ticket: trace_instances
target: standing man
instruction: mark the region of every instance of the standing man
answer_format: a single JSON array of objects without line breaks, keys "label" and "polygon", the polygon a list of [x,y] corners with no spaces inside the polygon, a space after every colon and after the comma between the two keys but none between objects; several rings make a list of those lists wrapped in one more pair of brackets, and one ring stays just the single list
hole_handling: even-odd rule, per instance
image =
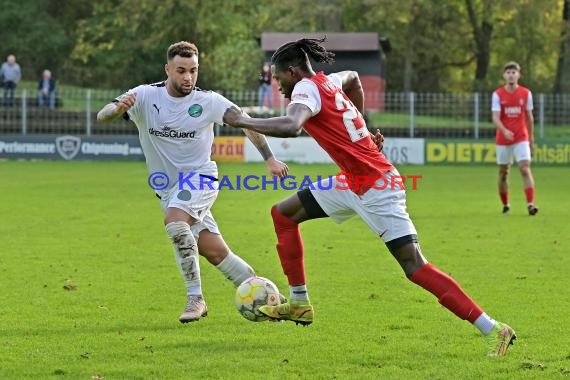
[{"label": "standing man", "polygon": [[[183,323],[195,321],[207,315],[207,308],[202,292],[199,259],[198,254],[202,255],[236,286],[254,274],[253,269],[242,259],[233,253],[223,239],[210,210],[218,194],[218,172],[216,163],[210,159],[211,150],[214,137],[213,128],[214,123],[222,124],[222,119],[225,109],[236,105],[215,92],[201,90],[195,86],[198,78],[198,49],[194,44],[183,41],[171,45],[167,50],[167,61],[165,68],[167,79],[163,82],[135,87],[102,108],[96,117],[100,122],[108,122],[123,116],[134,121],[139,130],[139,137],[144,152],[149,173],[149,183],[160,200],[167,233],[173,243],[176,260],[187,288],[187,304],[179,320]],[[254,132],[246,131],[248,137],[262,154],[271,175],[281,177],[287,174],[288,169],[285,164],[275,159],[264,136]]]},{"label": "standing man", "polygon": [[11,54],[7,58],[0,68],[0,77],[3,78],[4,98],[4,106],[14,106],[14,95],[17,84],[21,78],[21,70],[20,66],[16,61],[16,57]]},{"label": "standing man", "polygon": [[499,194],[503,205],[503,213],[507,214],[510,210],[508,187],[508,176],[510,167],[513,162],[513,155],[516,159],[523,181],[528,213],[532,216],[538,214],[538,208],[534,203],[535,189],[533,176],[531,170],[531,160],[534,144],[534,121],[532,112],[533,108],[532,94],[530,90],[518,84],[520,76],[520,65],[515,62],[508,62],[503,69],[503,77],[505,81],[505,85],[497,89],[492,96],[492,119],[496,128],[496,157],[499,168],[498,185]]},{"label": "standing man", "polygon": [[269,63],[265,62],[262,67],[262,71],[259,77],[259,88],[258,92],[259,112],[263,112],[263,108],[265,103],[265,99],[267,99],[270,114],[273,112],[273,107],[272,80],[272,76]]},{"label": "standing man", "polygon": [[320,62],[332,63],[334,55],[322,46],[323,39],[302,39],[282,45],[272,56],[272,72],[281,92],[291,101],[284,116],[265,119],[247,118],[235,107],[227,110],[223,119],[230,125],[277,137],[297,137],[304,128],[331,157],[342,170],[335,178],[328,178],[296,193],[274,206],[271,211],[277,238],[277,249],[281,264],[290,286],[290,301],[277,306],[264,305],[259,310],[275,320],[289,320],[306,325],[313,322],[314,311],[309,299],[304,264],[304,248],[298,224],[311,219],[330,217],[339,223],[357,214],[384,241],[388,249],[400,265],[409,280],[435,295],[441,304],[460,318],[469,321],[486,336],[488,356],[503,356],[516,336],[512,328],[491,318],[468,296],[454,279],[428,262],[421,252],[416,230],[406,210],[406,192],[401,186],[385,186],[386,182],[398,177],[399,173],[379,150],[368,130],[362,116],[364,96],[358,74],[353,71],[344,71],[326,76],[322,72],[314,73],[308,57]]}]

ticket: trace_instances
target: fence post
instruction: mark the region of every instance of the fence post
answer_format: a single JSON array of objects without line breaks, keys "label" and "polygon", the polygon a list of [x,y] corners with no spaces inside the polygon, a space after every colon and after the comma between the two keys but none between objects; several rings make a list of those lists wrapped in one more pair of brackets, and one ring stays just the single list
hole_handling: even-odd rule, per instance
[{"label": "fence post", "polygon": [[480,128],[479,121],[479,93],[477,92],[475,93],[474,94],[474,137],[475,139],[479,139],[479,126]]},{"label": "fence post", "polygon": [[413,92],[409,92],[409,133],[411,138],[415,137],[414,136],[415,120],[415,93]]},{"label": "fence post", "polygon": [[25,87],[22,91],[22,105],[21,118],[22,120],[21,125],[21,129],[22,135],[26,135],[27,133],[27,90]]},{"label": "fence post", "polygon": [[87,89],[86,96],[86,135],[89,136],[91,135],[91,89]]},{"label": "fence post", "polygon": [[544,137],[544,95],[542,92],[539,96],[539,135],[542,140]]}]

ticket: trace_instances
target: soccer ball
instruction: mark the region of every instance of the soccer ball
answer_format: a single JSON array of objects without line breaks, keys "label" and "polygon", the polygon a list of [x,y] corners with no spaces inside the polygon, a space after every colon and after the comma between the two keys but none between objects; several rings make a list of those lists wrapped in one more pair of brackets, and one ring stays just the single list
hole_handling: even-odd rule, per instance
[{"label": "soccer ball", "polygon": [[258,310],[260,306],[267,305],[276,305],[280,303],[280,294],[276,285],[271,281],[266,278],[254,276],[247,279],[241,284],[238,287],[235,294],[235,303],[238,310],[243,317],[251,321],[258,322],[269,320],[270,319]]}]

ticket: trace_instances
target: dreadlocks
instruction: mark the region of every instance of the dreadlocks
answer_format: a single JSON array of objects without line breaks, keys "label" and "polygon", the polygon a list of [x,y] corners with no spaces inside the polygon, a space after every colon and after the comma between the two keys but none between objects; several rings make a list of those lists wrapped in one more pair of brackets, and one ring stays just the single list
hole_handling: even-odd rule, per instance
[{"label": "dreadlocks", "polygon": [[308,70],[309,58],[313,58],[316,62],[325,63],[333,63],[335,54],[326,50],[321,44],[326,41],[326,36],[321,39],[300,39],[294,42],[290,42],[283,45],[273,54],[271,61],[278,69],[284,69],[290,66],[297,66],[306,71]]}]

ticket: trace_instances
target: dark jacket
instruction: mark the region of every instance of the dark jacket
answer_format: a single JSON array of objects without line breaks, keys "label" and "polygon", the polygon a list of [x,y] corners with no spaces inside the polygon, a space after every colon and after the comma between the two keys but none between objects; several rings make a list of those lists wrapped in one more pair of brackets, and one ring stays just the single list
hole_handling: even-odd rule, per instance
[{"label": "dark jacket", "polygon": [[[56,85],[55,80],[52,76],[49,81],[49,91],[50,93],[54,91],[55,91],[55,87]],[[38,90],[42,91],[43,79],[42,77],[39,81],[38,86]]]}]

